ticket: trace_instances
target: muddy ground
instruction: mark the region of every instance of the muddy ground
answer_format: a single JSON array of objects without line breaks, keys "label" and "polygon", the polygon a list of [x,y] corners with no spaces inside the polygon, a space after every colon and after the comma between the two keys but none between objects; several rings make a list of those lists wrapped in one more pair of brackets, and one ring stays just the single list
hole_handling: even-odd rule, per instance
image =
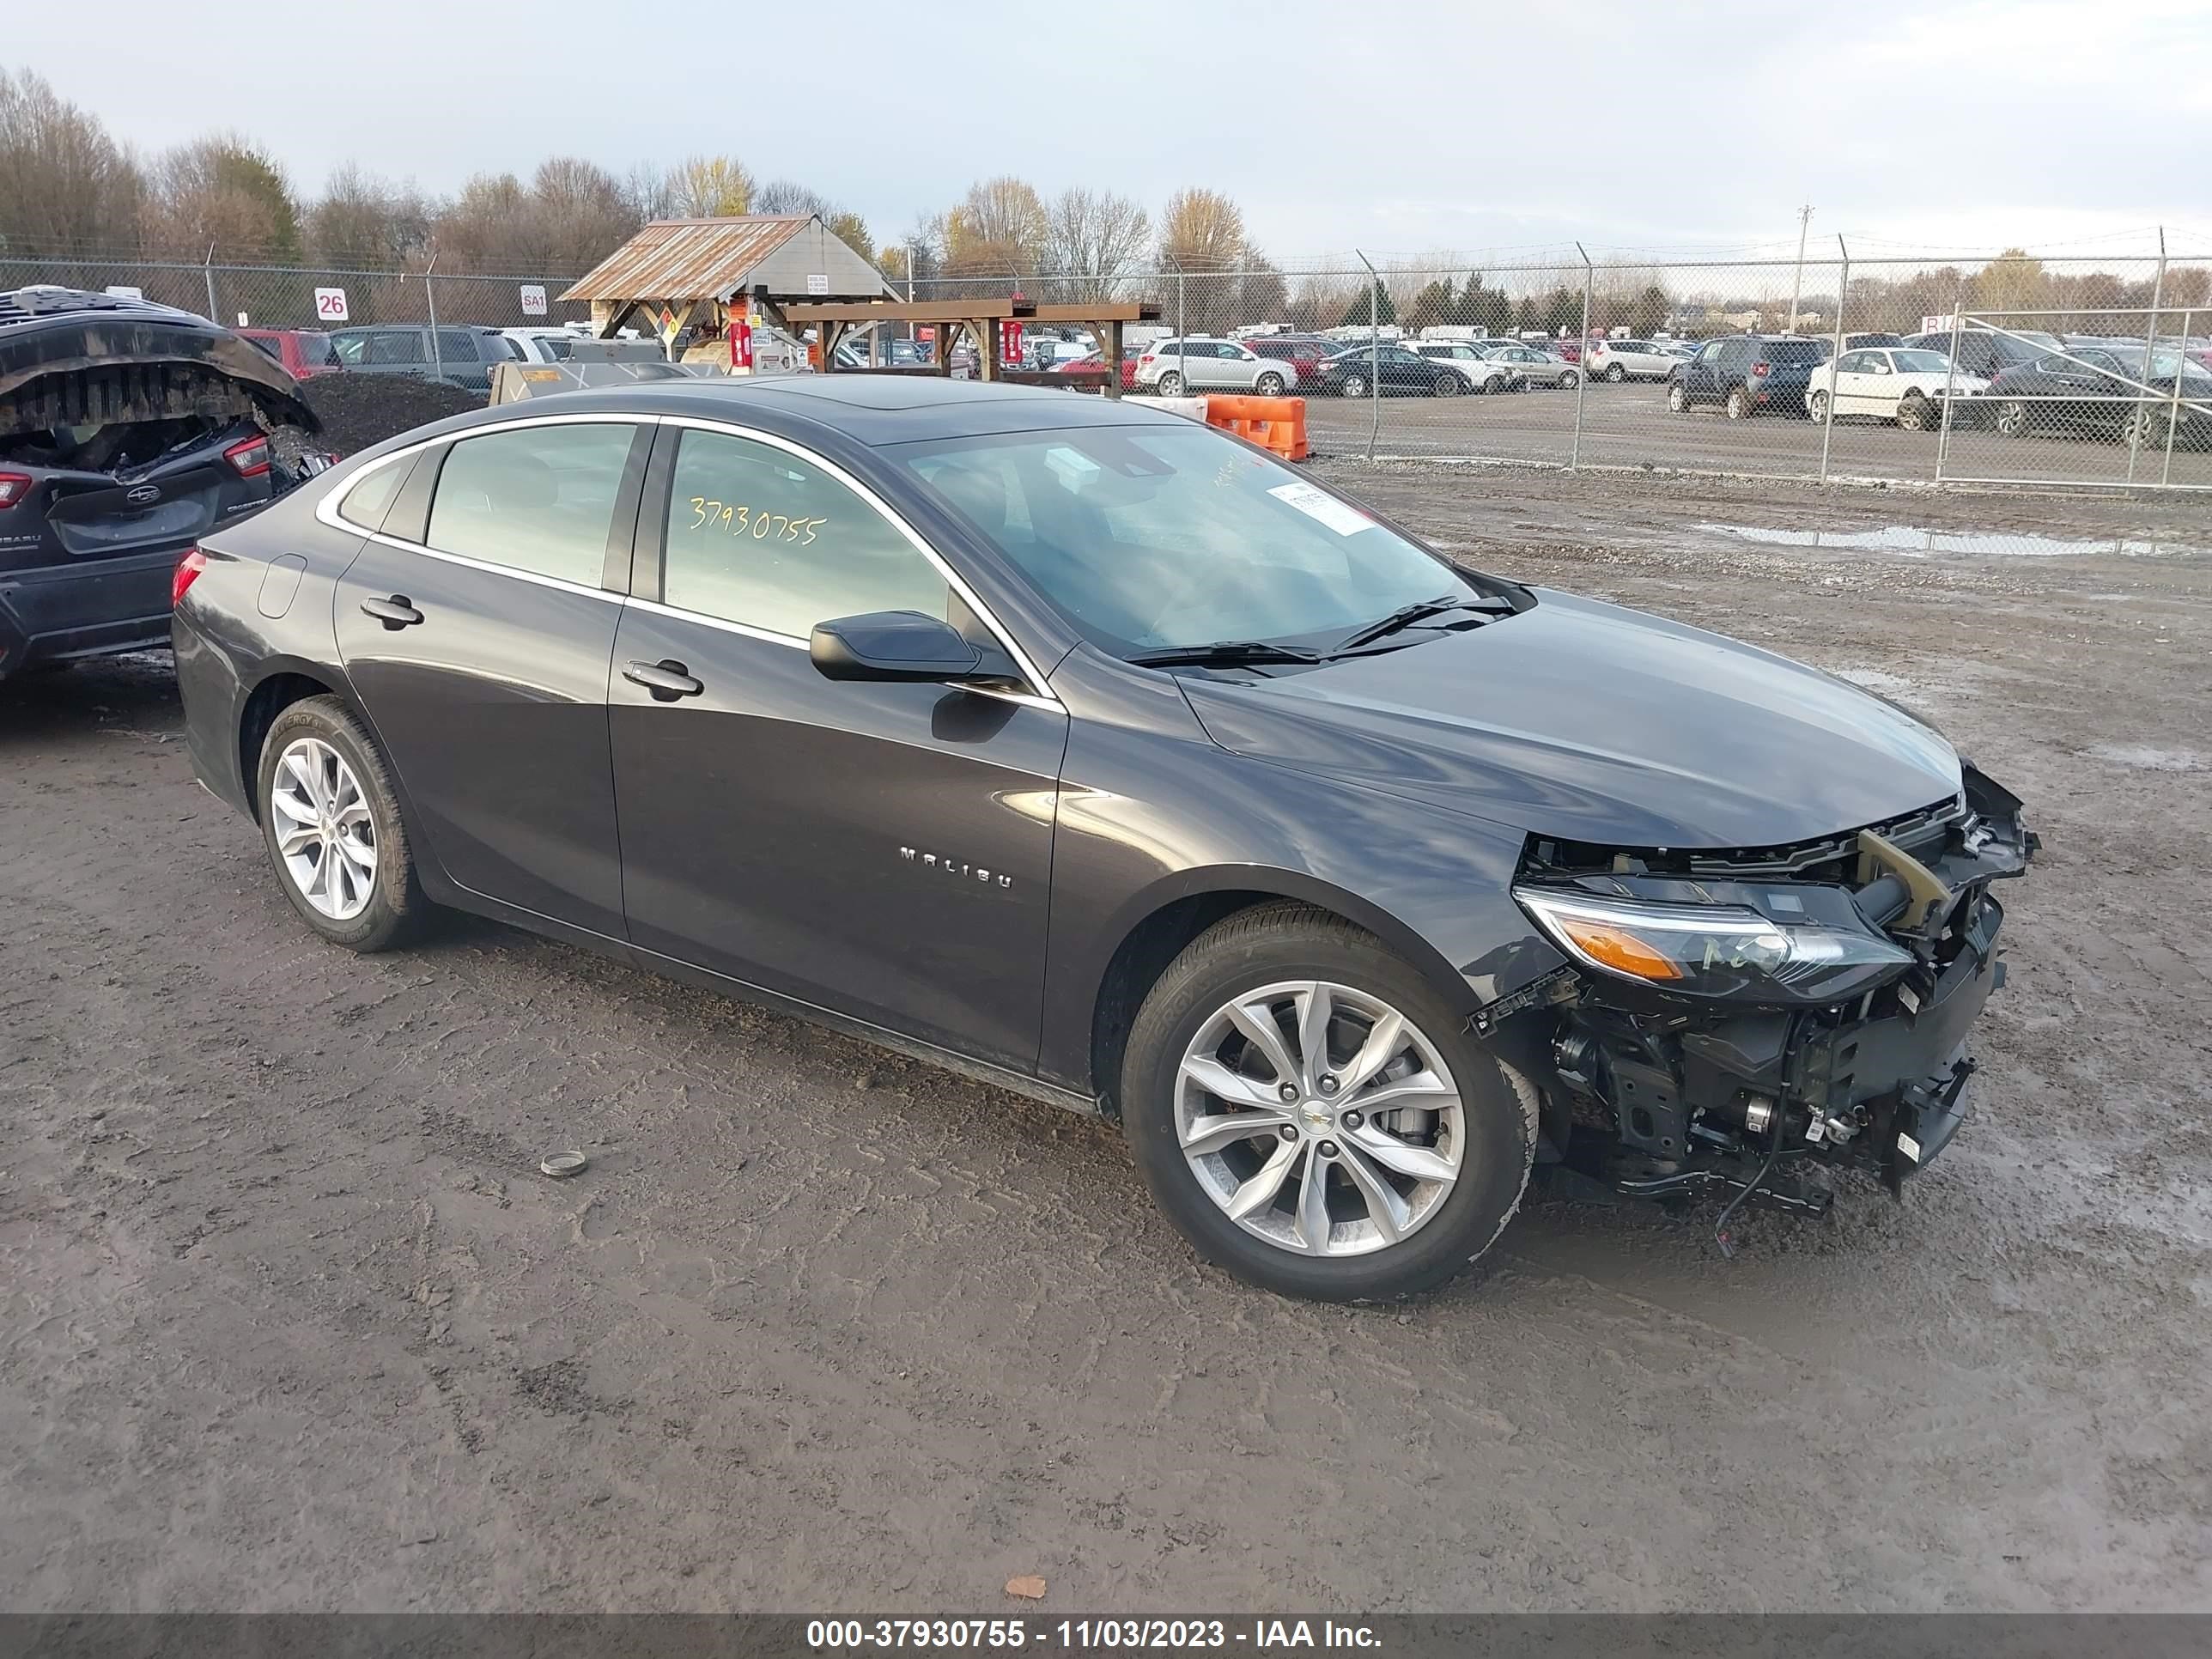
[{"label": "muddy ground", "polygon": [[[2212,1605],[2212,1203],[2206,1187],[2212,987],[2212,555],[1871,554],[1749,544],[1699,524],[2212,541],[2203,504],[1871,494],[1456,469],[1344,475],[1455,550],[1520,576],[1617,597],[1805,657],[1924,709],[2028,803],[2048,850],[2007,896],[2012,981],[1984,1019],[1978,1114],[1902,1204],[1853,1184],[1826,1224],[1759,1216],[1737,1260],[1718,1260],[1702,1217],[1535,1202],[1512,1225],[1490,1275],[1394,1314],[1276,1302],[1201,1267],[1152,1209],[1112,1130],[520,933],[458,920],[415,952],[362,960],[313,944],[275,889],[253,831],[191,785],[167,663],[150,658],[0,688],[0,1604],[19,1608],[641,1608],[996,1611],[1010,1575],[1042,1574],[1046,1610],[2207,1607]],[[534,1173],[541,1152],[574,1146],[594,1164],[565,1185]]]}]

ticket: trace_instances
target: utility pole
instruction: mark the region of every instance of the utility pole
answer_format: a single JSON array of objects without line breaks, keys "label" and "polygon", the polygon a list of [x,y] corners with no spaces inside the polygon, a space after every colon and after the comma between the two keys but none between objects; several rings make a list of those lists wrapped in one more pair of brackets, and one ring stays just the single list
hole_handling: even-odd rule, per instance
[{"label": "utility pole", "polygon": [[1808,204],[1801,208],[1800,236],[1789,321],[1785,332],[1794,335],[1796,331],[1807,236],[1812,207]]}]

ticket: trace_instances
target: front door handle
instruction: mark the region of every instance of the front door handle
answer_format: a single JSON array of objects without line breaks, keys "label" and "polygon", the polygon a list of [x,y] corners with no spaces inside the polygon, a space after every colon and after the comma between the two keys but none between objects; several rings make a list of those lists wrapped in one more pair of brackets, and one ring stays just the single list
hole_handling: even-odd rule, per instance
[{"label": "front door handle", "polygon": [[680,697],[702,695],[704,683],[689,674],[685,665],[670,659],[655,663],[631,660],[623,672],[624,678],[647,689],[657,701],[672,702]]},{"label": "front door handle", "polygon": [[365,614],[380,620],[389,631],[423,622],[423,613],[412,606],[406,596],[396,594],[388,599],[368,599],[361,603],[360,609]]}]

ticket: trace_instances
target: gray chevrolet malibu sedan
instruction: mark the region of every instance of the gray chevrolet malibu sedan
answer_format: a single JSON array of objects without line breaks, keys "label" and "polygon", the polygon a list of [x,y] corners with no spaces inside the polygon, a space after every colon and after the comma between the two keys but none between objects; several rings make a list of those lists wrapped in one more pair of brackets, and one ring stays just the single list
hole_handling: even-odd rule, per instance
[{"label": "gray chevrolet malibu sedan", "polygon": [[192,551],[177,568],[174,643],[198,775],[259,829],[275,879],[308,929],[356,951],[398,946],[435,906],[472,911],[800,1015],[1121,1126],[1153,1195],[1200,1253],[1261,1286],[1327,1299],[1397,1297],[1438,1283],[1490,1248],[1540,1165],[1621,1191],[1820,1206],[1814,1169],[1863,1166],[1899,1186],[1949,1140],[1966,1113],[1969,1028],[2003,973],[1996,882],[2023,873],[2034,845],[2015,799],[1911,714],[1820,673],[1696,628],[1456,567],[1361,504],[1237,440],[1169,414],[1062,393],[911,379],[824,376],[585,392],[458,417],[376,447]]}]

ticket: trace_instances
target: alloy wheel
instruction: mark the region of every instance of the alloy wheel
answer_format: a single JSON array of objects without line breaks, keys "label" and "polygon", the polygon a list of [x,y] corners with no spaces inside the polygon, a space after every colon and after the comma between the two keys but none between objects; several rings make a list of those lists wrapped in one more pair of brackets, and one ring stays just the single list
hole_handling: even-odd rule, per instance
[{"label": "alloy wheel", "polygon": [[287,746],[278,759],[270,784],[270,803],[277,850],[288,878],[318,914],[338,922],[354,920],[367,908],[374,892],[378,863],[374,817],[356,774],[333,745],[318,738],[303,737]]},{"label": "alloy wheel", "polygon": [[1457,1085],[1436,1044],[1401,1012],[1372,994],[1328,981],[1297,981],[1264,985],[1221,1006],[1201,1024],[1186,1050],[1177,1073],[1175,1122],[1179,1147],[1202,1189],[1243,1230],[1287,1253],[1324,1257],[1360,1256],[1396,1245],[1435,1218],[1462,1175],[1467,1132]]},{"label": "alloy wheel", "polygon": [[1346,375],[1343,384],[1343,395],[1348,398],[1357,398],[1365,395],[1367,385],[1363,377],[1356,374]]},{"label": "alloy wheel", "polygon": [[2027,404],[2018,399],[2008,399],[1999,404],[1994,417],[1996,428],[2001,434],[2010,437],[2025,435],[2028,428],[2029,413]]},{"label": "alloy wheel", "polygon": [[1808,402],[1808,416],[1814,423],[1824,423],[1828,417],[1828,399],[1826,393],[1816,391],[1810,394]]}]

